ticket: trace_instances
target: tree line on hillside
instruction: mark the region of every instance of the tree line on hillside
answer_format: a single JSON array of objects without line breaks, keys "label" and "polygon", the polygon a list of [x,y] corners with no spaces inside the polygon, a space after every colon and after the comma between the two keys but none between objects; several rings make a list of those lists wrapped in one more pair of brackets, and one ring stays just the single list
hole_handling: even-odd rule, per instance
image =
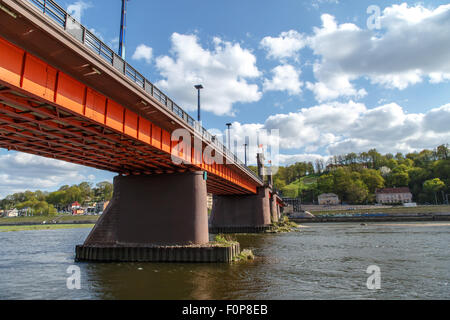
[{"label": "tree line on hillside", "polygon": [[273,176],[274,187],[280,191],[284,197],[295,198],[301,198],[304,203],[312,203],[317,201],[317,196],[323,193],[334,193],[338,195],[341,201],[351,204],[366,204],[375,202],[375,192],[377,188],[394,187],[409,187],[413,195],[414,202],[423,203],[443,203],[450,192],[450,150],[447,145],[442,145],[433,150],[425,150],[404,155],[402,153],[382,155],[375,149],[360,153],[351,153],[332,157],[326,162],[320,159],[314,162],[300,162],[284,167],[279,167],[277,173]]},{"label": "tree line on hillside", "polygon": [[0,201],[0,209],[5,210],[9,210],[15,208],[19,210],[27,209],[31,215],[53,215],[63,211],[67,211],[69,206],[73,203],[77,202],[84,206],[99,202],[108,201],[112,198],[113,190],[113,185],[107,181],[98,183],[94,188],[90,182],[83,182],[77,185],[65,185],[59,188],[59,190],[53,192],[35,191],[36,192],[28,191],[22,192],[9,195]]},{"label": "tree line on hillside", "polygon": [[[317,201],[317,196],[323,193],[334,193],[338,195],[341,201],[353,204],[375,203],[375,192],[377,188],[392,187],[409,187],[416,202],[421,203],[443,203],[442,194],[450,194],[450,150],[447,145],[442,145],[433,150],[425,150],[404,155],[400,153],[382,155],[375,149],[357,154],[353,153],[332,157],[326,162],[319,160],[315,162],[299,162],[289,166],[279,168],[273,179],[275,188],[281,191],[282,196],[290,198],[301,198],[303,203],[312,203]],[[93,187],[91,183],[83,182],[77,185],[66,185],[53,192],[29,191],[9,195],[0,201],[0,210],[21,209],[29,208],[32,215],[51,215],[65,210],[76,201],[84,206],[98,202],[108,201],[112,198],[113,186],[110,182],[102,182]],[[251,166],[251,170],[257,171],[256,167]]]}]

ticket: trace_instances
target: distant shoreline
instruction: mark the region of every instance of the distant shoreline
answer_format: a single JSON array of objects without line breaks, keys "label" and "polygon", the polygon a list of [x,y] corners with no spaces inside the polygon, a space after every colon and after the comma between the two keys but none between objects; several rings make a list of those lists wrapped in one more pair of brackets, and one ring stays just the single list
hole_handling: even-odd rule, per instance
[{"label": "distant shoreline", "polygon": [[63,215],[59,216],[44,216],[22,217],[4,218],[0,218],[0,226],[26,226],[47,225],[51,226],[64,225],[93,224],[96,223],[100,216],[99,215],[93,216],[80,216]]},{"label": "distant shoreline", "polygon": [[413,222],[436,221],[450,221],[450,211],[449,213],[433,214],[401,215],[397,214],[395,215],[364,217],[365,216],[351,217],[332,217],[330,216],[322,217],[319,215],[313,218],[290,218],[291,221],[298,223],[315,223],[338,222],[402,222]]},{"label": "distant shoreline", "polygon": [[91,223],[89,224],[72,223],[74,224],[46,224],[24,225],[0,225],[0,233],[7,232],[29,231],[50,230],[66,229],[87,228],[91,228],[95,225]]},{"label": "distant shoreline", "polygon": [[81,225],[94,224],[97,222],[95,221],[89,220],[91,221],[68,221],[52,223],[50,222],[43,224],[45,223],[39,222],[24,222],[10,223],[6,223],[0,222],[0,226],[33,226],[40,225],[44,226],[46,225],[50,226],[57,225],[75,225],[79,224]]},{"label": "distant shoreline", "polygon": [[[338,222],[353,222],[357,223],[374,222],[412,222],[435,221],[450,221],[450,212],[445,212],[441,213],[419,213],[406,215],[398,214],[392,214],[384,216],[359,216],[355,217],[347,216],[325,216],[317,215],[313,218],[290,218],[291,221],[298,223],[315,223]],[[18,226],[44,226],[73,225],[82,225],[95,224],[100,216],[89,216],[89,218],[81,216],[75,217],[65,216],[62,220],[61,217],[52,218],[50,217],[33,217],[33,221],[27,221],[27,217],[11,218],[0,218],[0,226]]]}]

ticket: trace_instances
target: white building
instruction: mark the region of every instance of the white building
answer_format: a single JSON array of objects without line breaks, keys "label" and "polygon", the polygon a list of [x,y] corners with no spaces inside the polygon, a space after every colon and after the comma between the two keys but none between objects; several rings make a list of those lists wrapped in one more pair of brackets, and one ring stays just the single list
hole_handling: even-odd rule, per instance
[{"label": "white building", "polygon": [[411,203],[412,201],[412,194],[409,189],[408,187],[404,187],[400,188],[391,188],[377,189],[375,195],[376,193],[376,199],[377,203],[382,204],[390,204]]},{"label": "white building", "polygon": [[19,211],[17,209],[13,209],[11,210],[6,210],[5,214],[3,215],[6,217],[18,217],[19,215]]}]

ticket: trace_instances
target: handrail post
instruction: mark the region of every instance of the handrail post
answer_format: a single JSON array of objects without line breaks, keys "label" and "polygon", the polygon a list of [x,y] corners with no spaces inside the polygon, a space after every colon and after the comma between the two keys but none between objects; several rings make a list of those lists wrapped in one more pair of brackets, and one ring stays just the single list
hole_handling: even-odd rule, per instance
[{"label": "handrail post", "polygon": [[80,26],[82,27],[82,42],[85,46],[85,41],[86,35],[85,37],[86,28],[84,26]]}]

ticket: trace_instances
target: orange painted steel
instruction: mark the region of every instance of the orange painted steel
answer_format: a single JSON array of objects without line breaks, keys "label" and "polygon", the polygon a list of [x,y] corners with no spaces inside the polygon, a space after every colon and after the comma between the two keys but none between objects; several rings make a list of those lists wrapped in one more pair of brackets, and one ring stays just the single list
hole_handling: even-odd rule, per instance
[{"label": "orange painted steel", "polygon": [[[0,147],[44,156],[129,175],[142,174],[152,174],[204,170],[208,172],[208,192],[219,194],[255,194],[258,186],[236,167],[212,162],[205,154],[202,158],[203,150],[189,149],[186,141],[171,141],[171,133],[82,83],[0,37]],[[172,160],[172,153],[185,162],[177,166]]]}]

